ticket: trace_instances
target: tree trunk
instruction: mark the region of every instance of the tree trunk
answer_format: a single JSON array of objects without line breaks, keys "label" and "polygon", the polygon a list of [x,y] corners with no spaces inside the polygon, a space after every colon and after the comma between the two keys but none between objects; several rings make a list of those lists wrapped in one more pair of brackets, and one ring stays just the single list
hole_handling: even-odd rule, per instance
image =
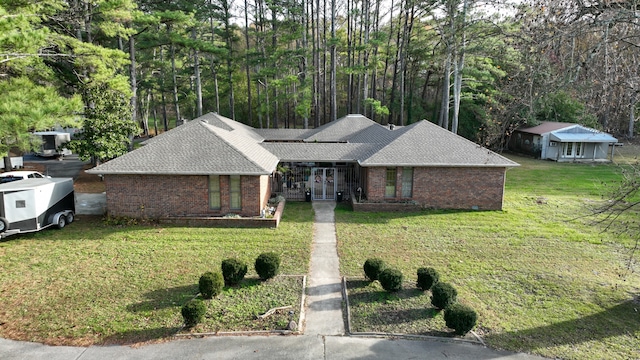
[{"label": "tree trunk", "polygon": [[6,154],[8,155],[3,157],[4,167],[4,172],[7,172],[12,170],[12,166],[11,161],[9,154]]},{"label": "tree trunk", "polygon": [[628,130],[627,137],[630,139],[634,138],[634,134],[635,114],[635,109],[637,105],[637,100],[638,99],[634,98],[631,104],[630,109],[629,121],[628,126]]},{"label": "tree trunk", "polygon": [[464,0],[462,12],[460,15],[461,19],[461,38],[459,47],[457,47],[458,56],[455,61],[454,82],[454,108],[452,122],[452,132],[457,134],[459,121],[459,116],[461,96],[463,71],[465,61],[466,39],[466,16],[468,9],[470,0]]},{"label": "tree trunk", "polygon": [[[196,116],[200,118],[203,114],[202,86],[201,82],[200,69],[199,56],[199,52],[197,48],[194,48],[194,70],[196,97]],[[195,27],[192,31],[193,40],[195,41],[197,36]]]},{"label": "tree trunk", "polygon": [[[130,101],[131,107],[131,111],[132,121],[137,124],[137,95],[138,89],[137,82],[136,61],[135,40],[133,36],[129,36],[129,56],[131,64],[130,65],[130,82],[132,94]],[[148,136],[148,126],[145,122],[143,125],[144,129],[144,134]]]},{"label": "tree trunk", "polygon": [[449,114],[450,92],[450,83],[451,61],[451,53],[449,52],[445,59],[444,69],[442,85],[442,93],[440,114],[439,121],[439,126],[449,130]]},{"label": "tree trunk", "polygon": [[251,79],[249,59],[249,50],[250,46],[249,39],[249,32],[248,9],[248,4],[247,0],[244,0],[244,4],[245,8],[244,12],[245,18],[245,27],[244,31],[246,46],[246,51],[245,62],[246,60],[245,68],[247,87],[247,121],[250,126],[253,126],[252,113],[252,100]]},{"label": "tree trunk", "polygon": [[331,36],[332,40],[331,49],[331,66],[330,91],[330,95],[331,99],[330,104],[331,110],[330,121],[335,121],[337,118],[337,104],[336,73],[337,59],[335,39],[336,37],[336,29],[335,25],[336,17],[336,0],[331,0]]},{"label": "tree trunk", "polygon": [[[160,87],[162,104],[163,118],[163,126],[165,132],[169,130],[168,125],[168,118],[166,106],[166,98],[164,88],[165,90],[165,78],[164,67],[161,66],[161,82]],[[164,49],[162,45],[160,48],[160,61],[162,65],[164,62]]]}]

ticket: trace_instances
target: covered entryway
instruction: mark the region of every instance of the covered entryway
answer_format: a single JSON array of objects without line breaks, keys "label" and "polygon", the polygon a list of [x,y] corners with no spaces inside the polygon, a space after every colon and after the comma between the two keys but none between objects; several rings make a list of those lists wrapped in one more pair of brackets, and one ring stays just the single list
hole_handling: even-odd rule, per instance
[{"label": "covered entryway", "polygon": [[312,174],[311,178],[313,179],[311,186],[312,200],[335,200],[336,190],[336,168],[312,168]]},{"label": "covered entryway", "polygon": [[282,195],[289,201],[305,201],[309,192],[309,200],[338,200],[338,193],[342,193],[342,200],[348,200],[355,189],[362,186],[360,180],[362,176],[361,170],[357,165],[342,163],[334,163],[285,162],[279,164],[279,171],[273,174],[272,189],[272,195]]}]

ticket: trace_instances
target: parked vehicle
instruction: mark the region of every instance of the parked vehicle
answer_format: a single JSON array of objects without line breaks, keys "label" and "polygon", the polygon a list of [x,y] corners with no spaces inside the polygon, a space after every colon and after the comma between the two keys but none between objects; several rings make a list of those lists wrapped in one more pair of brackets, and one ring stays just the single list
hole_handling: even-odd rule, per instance
[{"label": "parked vehicle", "polygon": [[71,140],[71,136],[68,132],[52,131],[47,131],[43,132],[34,132],[33,135],[41,138],[42,142],[40,147],[35,153],[40,156],[47,157],[52,157],[57,156],[61,157],[71,155],[72,153],[71,151],[65,148],[62,148],[62,144],[63,145]]},{"label": "parked vehicle", "polygon": [[0,184],[2,184],[19,180],[22,180],[34,178],[51,178],[36,171],[9,171],[11,172],[0,173]]},{"label": "parked vehicle", "polygon": [[38,231],[51,226],[56,226],[60,229],[74,221],[75,211],[75,203],[73,185],[73,178],[29,178],[24,180],[0,184],[0,239],[15,234]]}]

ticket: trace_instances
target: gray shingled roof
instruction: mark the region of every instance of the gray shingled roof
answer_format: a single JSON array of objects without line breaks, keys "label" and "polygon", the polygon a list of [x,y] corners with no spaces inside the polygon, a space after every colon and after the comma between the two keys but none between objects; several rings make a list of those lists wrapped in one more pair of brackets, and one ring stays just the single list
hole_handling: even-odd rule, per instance
[{"label": "gray shingled roof", "polygon": [[302,162],[355,162],[361,158],[371,153],[373,147],[379,147],[375,144],[325,143],[263,143],[262,146],[267,150],[277,156],[281,161]]},{"label": "gray shingled roof", "polygon": [[346,142],[353,136],[359,132],[373,125],[380,126],[377,123],[361,115],[348,115],[344,117],[328,123],[321,126],[316,129],[315,133],[305,139],[306,142]]},{"label": "gray shingled roof", "polygon": [[[351,115],[317,129],[300,131],[286,129],[270,131],[262,130],[258,131],[246,125],[212,113],[182,125],[150,140],[142,147],[87,171],[98,174],[172,174],[197,175],[220,174],[256,175],[271,174],[280,161],[318,162],[357,162],[362,166],[413,166],[513,167],[518,164],[425,120],[405,127],[397,127],[393,131],[360,115]],[[311,142],[286,142],[300,140],[302,135],[312,131],[314,135],[304,139]],[[263,139],[279,139],[284,142],[264,142]]]},{"label": "gray shingled roof", "polygon": [[395,130],[390,130],[390,128],[376,123],[373,124],[351,135],[348,140],[349,143],[387,143],[393,140],[396,136],[396,132],[403,127],[394,127]]},{"label": "gray shingled roof", "polygon": [[428,121],[424,120],[394,131],[398,134],[395,139],[364,160],[360,161],[360,166],[444,166],[467,167],[509,167],[518,166],[518,164],[445,129]]},{"label": "gray shingled roof", "polygon": [[253,127],[249,126],[228,118],[222,116],[216,113],[209,113],[195,120],[201,120],[206,121],[210,125],[247,137],[251,138],[258,142],[262,142],[265,139],[257,133]]},{"label": "gray shingled roof", "polygon": [[261,136],[267,141],[301,141],[307,137],[313,134],[318,129],[255,129],[256,133]]},{"label": "gray shingled roof", "polygon": [[271,174],[275,169],[279,161],[277,157],[265,150],[252,137],[246,136],[246,129],[229,131],[212,126],[203,121],[194,120],[167,132],[151,141],[147,145],[98,166],[88,171],[89,173],[104,174],[172,174],[195,175],[213,174],[238,175],[256,175]]}]

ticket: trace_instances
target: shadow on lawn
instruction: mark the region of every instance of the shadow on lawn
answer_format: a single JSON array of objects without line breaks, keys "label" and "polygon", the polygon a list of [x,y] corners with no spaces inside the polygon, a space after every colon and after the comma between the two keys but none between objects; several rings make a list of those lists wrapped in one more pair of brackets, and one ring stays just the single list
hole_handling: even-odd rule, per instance
[{"label": "shadow on lawn", "polygon": [[366,281],[353,281],[349,280],[347,285],[348,291],[349,303],[353,306],[364,303],[373,303],[390,302],[400,300],[404,300],[422,296],[426,296],[425,293],[415,288],[408,288],[405,283],[405,288],[397,292],[391,293],[386,291],[380,290],[370,285],[370,283]]},{"label": "shadow on lawn", "polygon": [[158,310],[174,307],[179,308],[198,294],[198,285],[189,285],[187,286],[180,286],[171,288],[159,289],[145,293],[144,296],[148,300],[128,305],[127,310],[134,313]]},{"label": "shadow on lawn", "polygon": [[398,324],[409,323],[413,322],[417,320],[426,319],[432,319],[438,315],[438,311],[433,308],[412,308],[408,309],[383,311],[380,311],[377,316],[381,319],[384,319],[384,324]]},{"label": "shadow on lawn", "polygon": [[408,219],[414,217],[418,217],[432,215],[461,214],[462,213],[489,213],[493,212],[498,213],[502,213],[502,211],[494,210],[468,210],[464,209],[460,210],[443,210],[425,209],[420,211],[406,212],[355,212],[349,208],[336,208],[335,215],[336,223],[360,224],[364,225],[371,224],[384,224],[388,223],[392,220],[399,219]]},{"label": "shadow on lawn", "polygon": [[548,348],[562,345],[583,343],[593,341],[601,341],[608,338],[626,335],[632,338],[637,338],[637,334],[640,329],[640,299],[637,294],[634,300],[629,300],[595,314],[581,318],[529,329],[498,334],[491,334],[486,337],[487,342],[498,344],[513,344],[518,351],[531,351],[542,348]]}]

